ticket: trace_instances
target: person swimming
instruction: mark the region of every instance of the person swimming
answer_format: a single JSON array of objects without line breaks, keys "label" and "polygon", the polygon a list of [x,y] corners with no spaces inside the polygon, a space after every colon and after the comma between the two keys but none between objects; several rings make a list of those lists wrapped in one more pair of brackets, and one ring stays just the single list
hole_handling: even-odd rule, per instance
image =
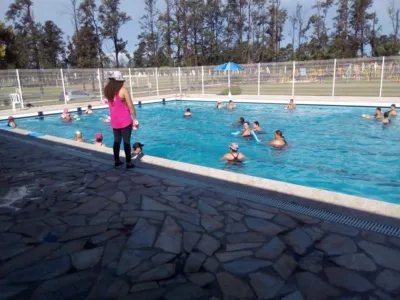
[{"label": "person swimming", "polygon": [[93,107],[89,104],[87,107],[86,112],[85,110],[85,114],[92,114],[93,113],[92,108]]},{"label": "person swimming", "polygon": [[101,133],[97,133],[95,136],[95,140],[94,145],[103,147],[107,146],[103,143],[103,135]]},{"label": "person swimming", "polygon": [[227,107],[228,110],[232,110],[236,108],[236,106],[234,105],[232,100],[229,100]]},{"label": "person swimming", "polygon": [[133,144],[132,150],[132,154],[135,155],[139,155],[143,154],[143,149],[142,149],[144,145],[145,144],[142,144],[138,142],[137,142]]},{"label": "person swimming", "polygon": [[240,163],[246,158],[243,154],[238,152],[239,147],[238,144],[234,143],[231,143],[229,146],[229,152],[222,156],[221,159],[221,160],[225,160],[232,163]]},{"label": "person swimming", "polygon": [[253,131],[259,133],[263,132],[262,131],[261,126],[260,128],[259,123],[258,121],[254,121],[253,124]]},{"label": "person swimming", "polygon": [[243,137],[248,137],[252,135],[251,131],[250,124],[249,122],[245,122],[243,125],[244,130],[243,131],[241,135]]},{"label": "person swimming", "polygon": [[392,104],[390,108],[389,115],[392,116],[397,116],[396,105],[394,104]]},{"label": "person swimming", "polygon": [[278,148],[280,148],[284,147],[287,143],[283,134],[281,130],[276,130],[274,133],[274,140],[268,142],[268,144]]},{"label": "person swimming", "polygon": [[190,108],[187,108],[185,114],[184,112],[184,117],[191,117],[192,115]]},{"label": "person swimming", "polygon": [[382,111],[380,107],[377,107],[375,111],[375,114],[373,115],[363,114],[362,117],[364,118],[373,119],[373,118],[377,119],[381,119],[382,117]]},{"label": "person swimming", "polygon": [[60,117],[63,119],[66,119],[68,116],[69,114],[70,116],[68,108],[64,108],[63,111],[63,112]]},{"label": "person swimming", "polygon": [[242,117],[240,117],[237,122],[232,124],[232,126],[243,126],[244,122],[245,124],[245,119]]},{"label": "person swimming", "polygon": [[80,142],[84,142],[83,137],[83,136],[82,132],[78,131],[76,131],[74,141]]},{"label": "person swimming", "polygon": [[12,128],[16,128],[17,126],[16,121],[15,123],[15,118],[13,116],[9,116],[8,119],[8,121],[7,126]]},{"label": "person swimming", "polygon": [[68,113],[63,119],[64,122],[72,122],[72,117],[70,113]]},{"label": "person swimming", "polygon": [[294,100],[292,99],[290,99],[290,101],[285,108],[287,110],[292,110],[296,109],[296,104],[294,104]]},{"label": "person swimming", "polygon": [[386,125],[391,123],[390,116],[389,118],[390,113],[389,112],[385,112],[384,115],[384,119],[383,117],[382,123]]},{"label": "person swimming", "polygon": [[218,102],[217,105],[217,107],[215,108],[219,109],[223,109],[223,103],[222,102]]}]

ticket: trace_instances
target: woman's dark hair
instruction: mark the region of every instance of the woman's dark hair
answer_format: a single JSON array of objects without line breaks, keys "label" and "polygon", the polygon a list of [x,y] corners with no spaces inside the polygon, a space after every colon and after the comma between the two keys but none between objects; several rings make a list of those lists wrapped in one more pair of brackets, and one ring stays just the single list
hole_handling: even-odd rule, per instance
[{"label": "woman's dark hair", "polygon": [[388,118],[389,116],[389,112],[385,112],[384,114],[384,118]]},{"label": "woman's dark hair", "polygon": [[255,123],[258,127],[259,126],[259,122],[258,121],[254,121],[254,125]]},{"label": "woman's dark hair", "polygon": [[92,109],[92,107],[89,103],[88,108],[88,109]]},{"label": "woman's dark hair", "polygon": [[103,137],[99,138],[96,138],[96,142],[102,142],[103,141]]},{"label": "woman's dark hair", "polygon": [[393,104],[390,106],[396,108],[396,106],[397,105]]},{"label": "woman's dark hair", "polygon": [[190,112],[190,108],[186,108],[188,109],[185,111]]},{"label": "woman's dark hair", "polygon": [[250,126],[250,123],[246,121],[247,122],[243,122],[246,124]]},{"label": "woman's dark hair", "polygon": [[276,134],[284,139],[285,139],[285,138],[282,131],[280,130],[276,130],[275,132]]},{"label": "woman's dark hair", "polygon": [[239,120],[241,123],[245,123],[243,122],[245,121],[243,117],[240,117]]},{"label": "woman's dark hair", "polygon": [[123,86],[124,82],[122,81],[117,81],[114,79],[110,79],[106,86],[105,85],[104,94],[105,96],[108,101],[113,102],[115,97]]},{"label": "woman's dark hair", "polygon": [[379,107],[375,108],[379,111],[381,111],[381,107]]}]

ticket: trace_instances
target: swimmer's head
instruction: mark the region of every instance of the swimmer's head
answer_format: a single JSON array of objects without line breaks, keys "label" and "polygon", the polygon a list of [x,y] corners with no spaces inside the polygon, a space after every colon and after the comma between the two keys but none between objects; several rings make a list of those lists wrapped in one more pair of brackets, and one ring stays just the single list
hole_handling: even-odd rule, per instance
[{"label": "swimmer's head", "polygon": [[381,107],[377,107],[376,109],[377,113],[378,111],[381,112]]},{"label": "swimmer's head", "polygon": [[384,118],[389,118],[389,112],[385,112],[384,114]]},{"label": "swimmer's head", "polygon": [[15,124],[15,118],[13,116],[9,116],[8,119],[8,121],[7,126],[10,127]]},{"label": "swimmer's head", "polygon": [[276,130],[274,133],[274,137],[277,138],[283,138],[284,140],[284,136],[282,131],[280,130]]},{"label": "swimmer's head", "polygon": [[64,108],[63,111],[64,114],[67,114],[69,112],[68,108]]},{"label": "swimmer's head", "polygon": [[245,121],[246,120],[242,117],[240,117],[238,121],[238,123],[243,124]]},{"label": "swimmer's head", "polygon": [[394,104],[391,105],[391,110],[395,110],[396,109],[396,105]]},{"label": "swimmer's head", "polygon": [[254,127],[259,127],[259,122],[258,121],[254,121]]},{"label": "swimmer's head", "polygon": [[101,133],[97,133],[95,136],[96,142],[102,142],[103,140],[103,135]]},{"label": "swimmer's head", "polygon": [[292,99],[290,99],[290,103],[293,103],[295,101]]},{"label": "swimmer's head", "polygon": [[92,109],[92,106],[90,104],[86,107],[89,109]]},{"label": "swimmer's head", "polygon": [[237,143],[232,143],[229,145],[229,149],[234,152],[237,152],[239,147]]},{"label": "swimmer's head", "polygon": [[133,150],[135,151],[139,150],[142,151],[142,147],[145,145],[138,142],[137,142],[133,144]]},{"label": "swimmer's head", "polygon": [[81,131],[76,131],[75,134],[75,138],[82,138],[83,135]]},{"label": "swimmer's head", "polygon": [[230,100],[229,99],[229,103],[232,103],[234,101]]},{"label": "swimmer's head", "polygon": [[191,112],[190,108],[188,108],[187,107],[186,112]]},{"label": "swimmer's head", "polygon": [[247,129],[250,127],[250,123],[248,122],[244,122],[244,128]]}]

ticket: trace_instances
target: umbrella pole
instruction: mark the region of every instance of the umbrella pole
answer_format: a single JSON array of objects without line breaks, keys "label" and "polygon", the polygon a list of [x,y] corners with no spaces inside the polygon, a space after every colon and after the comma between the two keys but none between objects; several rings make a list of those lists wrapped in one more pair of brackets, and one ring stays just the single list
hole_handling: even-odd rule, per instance
[{"label": "umbrella pole", "polygon": [[228,88],[229,92],[228,93],[228,97],[231,97],[232,96],[231,92],[231,88],[230,75],[230,71],[228,68]]}]

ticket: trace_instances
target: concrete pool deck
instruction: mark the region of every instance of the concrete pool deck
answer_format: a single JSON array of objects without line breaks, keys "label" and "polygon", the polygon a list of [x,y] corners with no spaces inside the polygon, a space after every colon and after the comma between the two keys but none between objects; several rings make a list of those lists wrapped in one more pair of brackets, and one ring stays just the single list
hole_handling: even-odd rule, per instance
[{"label": "concrete pool deck", "polygon": [[209,181],[202,185],[183,177],[154,175],[155,168],[162,173],[168,166],[129,170],[113,168],[111,154],[94,152],[88,145],[86,150],[52,138],[41,140],[23,135],[23,131],[15,130],[11,132],[0,132],[0,164],[0,299],[249,299],[400,299],[400,239],[335,223],[246,200],[238,195],[220,193]]}]

